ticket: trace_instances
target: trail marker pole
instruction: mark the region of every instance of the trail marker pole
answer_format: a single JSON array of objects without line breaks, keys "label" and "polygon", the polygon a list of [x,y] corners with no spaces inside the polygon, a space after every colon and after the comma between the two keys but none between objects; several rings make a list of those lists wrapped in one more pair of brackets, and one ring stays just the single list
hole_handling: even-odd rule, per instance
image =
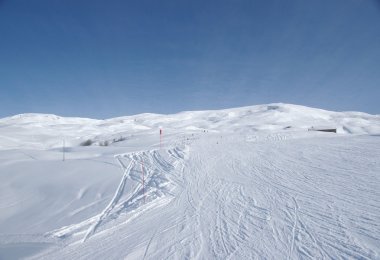
[{"label": "trail marker pole", "polygon": [[162,129],[160,129],[160,149],[162,149]]},{"label": "trail marker pole", "polygon": [[145,203],[145,186],[144,171],[144,166],[142,161],[141,163],[142,177],[143,194],[144,198],[144,205]]},{"label": "trail marker pole", "polygon": [[63,156],[62,154],[63,158],[62,156],[62,161],[65,161],[65,139],[63,139],[63,143],[62,152]]}]

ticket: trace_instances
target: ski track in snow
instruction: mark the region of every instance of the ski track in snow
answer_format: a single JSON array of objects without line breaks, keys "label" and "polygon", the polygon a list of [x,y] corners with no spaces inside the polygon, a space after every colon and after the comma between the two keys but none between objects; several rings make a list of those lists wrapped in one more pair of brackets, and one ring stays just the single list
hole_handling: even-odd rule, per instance
[{"label": "ski track in snow", "polygon": [[[116,190],[112,199],[103,211],[98,215],[79,223],[53,231],[48,233],[48,236],[59,237],[63,238],[68,237],[73,237],[85,233],[81,242],[84,243],[94,235],[99,227],[105,222],[109,222],[119,217],[126,209],[131,208],[132,213],[138,209],[138,207],[145,208],[142,204],[143,196],[140,175],[141,171],[137,170],[142,162],[146,171],[145,182],[146,184],[145,191],[151,199],[148,199],[146,209],[148,209],[154,205],[160,197],[170,196],[170,189],[166,190],[170,184],[168,179],[164,175],[170,173],[177,166],[182,164],[180,162],[184,157],[183,151],[178,146],[173,149],[165,151],[150,150],[143,152],[116,155],[115,158],[123,171],[123,175]],[[131,190],[126,191],[125,186],[128,181],[136,184],[131,186]],[[166,161],[161,154],[167,154],[168,159],[172,158],[172,164]],[[129,162],[127,167],[124,160]],[[100,232],[107,233],[107,229]],[[141,214],[141,211],[135,214]]]},{"label": "ski track in snow", "polygon": [[294,206],[294,224],[292,230],[292,240],[290,250],[288,257],[288,259],[291,259],[293,253],[295,240],[296,235],[296,231],[298,219],[298,206],[295,198],[293,196]]},{"label": "ski track in snow", "polygon": [[124,188],[125,184],[126,181],[131,169],[132,169],[134,161],[132,160],[131,159],[130,164],[126,168],[120,160],[120,158],[116,157],[116,158],[120,164],[124,172],[122,179],[114,195],[114,196],[108,205],[99,216],[97,221],[89,228],[82,242],[85,242],[89,237],[92,234],[96,231],[96,229],[101,223],[110,213],[113,209],[120,198],[122,192]]}]

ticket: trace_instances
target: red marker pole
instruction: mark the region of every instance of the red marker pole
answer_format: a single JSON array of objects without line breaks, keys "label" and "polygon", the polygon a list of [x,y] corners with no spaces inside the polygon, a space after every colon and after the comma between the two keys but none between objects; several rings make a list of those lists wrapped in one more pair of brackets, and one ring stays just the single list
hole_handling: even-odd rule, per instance
[{"label": "red marker pole", "polygon": [[143,162],[141,162],[142,177],[142,182],[143,190],[144,202],[145,204],[145,184],[144,175],[144,171]]}]

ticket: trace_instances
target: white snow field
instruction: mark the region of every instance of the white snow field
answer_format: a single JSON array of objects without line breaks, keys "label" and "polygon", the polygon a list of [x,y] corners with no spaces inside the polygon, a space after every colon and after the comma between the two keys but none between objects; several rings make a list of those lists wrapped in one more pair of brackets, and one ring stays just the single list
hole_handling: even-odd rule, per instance
[{"label": "white snow field", "polygon": [[[184,112],[172,115],[145,114],[104,120],[59,117],[54,115],[26,114],[0,119],[0,259],[273,259],[380,259],[380,116],[356,112],[334,112],[288,104],[263,105],[214,111]],[[307,131],[311,128],[337,128],[337,133]],[[162,146],[159,135],[160,127],[163,131]],[[87,139],[90,146],[81,146]]]}]

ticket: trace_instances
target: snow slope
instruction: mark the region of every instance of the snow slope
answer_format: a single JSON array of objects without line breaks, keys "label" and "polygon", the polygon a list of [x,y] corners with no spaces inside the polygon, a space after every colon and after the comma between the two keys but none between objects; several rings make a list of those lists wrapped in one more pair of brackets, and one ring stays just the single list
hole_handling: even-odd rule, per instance
[{"label": "snow slope", "polygon": [[[366,259],[380,259],[380,141],[380,116],[356,112],[336,112],[285,104],[264,105],[213,111],[184,112],[172,115],[147,114],[103,120],[58,117],[53,115],[26,114],[0,119],[0,259],[16,259],[25,257],[36,259],[295,259],[336,259],[343,258]],[[338,134],[307,131],[312,126],[338,128]],[[160,148],[158,132],[160,126],[164,131],[163,143]],[[62,161],[62,142],[65,138],[66,161]],[[89,139],[94,143],[90,146],[78,145]],[[107,141],[109,146],[99,146]]]}]

